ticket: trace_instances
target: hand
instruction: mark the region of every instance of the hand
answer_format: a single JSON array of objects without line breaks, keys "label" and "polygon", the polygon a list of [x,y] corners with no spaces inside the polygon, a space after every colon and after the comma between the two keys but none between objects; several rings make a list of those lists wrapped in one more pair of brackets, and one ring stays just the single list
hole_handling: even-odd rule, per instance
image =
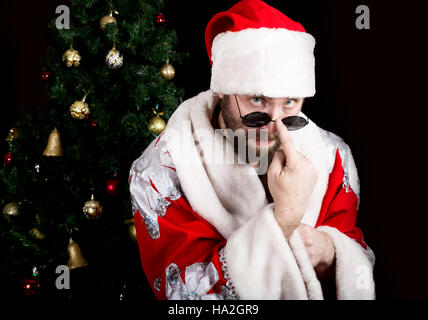
[{"label": "hand", "polygon": [[334,244],[330,236],[326,233],[315,229],[305,224],[300,224],[297,229],[300,235],[305,246],[310,260],[318,276],[323,276],[332,265],[335,259],[335,249]]},{"label": "hand", "polygon": [[298,227],[303,216],[306,210],[307,204],[317,181],[317,172],[310,161],[297,151],[287,129],[281,120],[276,120],[276,133],[279,138],[281,145],[275,153],[268,171],[268,187],[275,204],[274,214],[286,238],[289,239],[294,230]]}]

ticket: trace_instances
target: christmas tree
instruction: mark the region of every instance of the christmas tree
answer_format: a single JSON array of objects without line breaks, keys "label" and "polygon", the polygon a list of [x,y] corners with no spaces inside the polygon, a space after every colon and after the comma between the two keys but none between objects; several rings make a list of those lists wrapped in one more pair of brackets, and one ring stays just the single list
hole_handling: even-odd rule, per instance
[{"label": "christmas tree", "polygon": [[[140,265],[129,195],[128,176],[131,164],[164,128],[167,120],[180,103],[184,95],[183,90],[178,89],[173,79],[175,72],[173,65],[181,63],[188,55],[175,51],[177,40],[175,31],[170,28],[162,12],[164,0],[117,1],[95,0],[74,0],[67,6],[61,6],[58,16],[49,23],[50,43],[42,62],[41,73],[49,103],[47,111],[35,115],[19,114],[15,127],[11,128],[6,138],[9,150],[4,157],[4,167],[0,169],[2,218],[0,224],[0,279],[9,294],[44,295],[76,299],[95,294],[105,297],[126,299],[130,296],[151,295]],[[66,289],[58,289],[58,276],[66,276],[58,271],[60,266],[67,266],[70,271],[71,283],[69,291],[64,277],[59,283]],[[70,19],[67,27],[67,9]]]}]

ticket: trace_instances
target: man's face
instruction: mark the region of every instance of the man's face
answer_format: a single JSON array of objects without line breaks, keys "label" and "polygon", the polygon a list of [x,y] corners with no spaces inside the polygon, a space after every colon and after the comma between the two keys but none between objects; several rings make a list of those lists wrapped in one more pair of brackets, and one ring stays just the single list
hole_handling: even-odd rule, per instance
[{"label": "man's face", "polygon": [[[266,150],[269,157],[269,163],[280,144],[279,140],[275,133],[276,131],[276,126],[273,121],[263,127],[255,128],[250,128],[242,124],[237,103],[238,102],[242,117],[253,112],[263,112],[268,113],[273,120],[298,115],[302,108],[304,98],[269,98],[261,96],[256,96],[236,95],[237,100],[233,95],[223,95],[219,94],[220,99],[221,113],[226,127],[234,131],[241,129],[245,130],[247,145],[248,147],[247,154],[250,149],[258,155],[260,155],[262,149]],[[264,139],[260,139],[260,130],[266,130],[268,134],[268,140]],[[255,139],[251,138],[248,133],[251,130],[256,131]]]}]

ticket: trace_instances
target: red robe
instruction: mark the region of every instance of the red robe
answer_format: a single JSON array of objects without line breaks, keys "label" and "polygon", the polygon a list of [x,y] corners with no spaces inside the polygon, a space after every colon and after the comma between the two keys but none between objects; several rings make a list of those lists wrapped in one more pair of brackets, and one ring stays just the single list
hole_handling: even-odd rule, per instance
[{"label": "red robe", "polygon": [[[223,234],[193,209],[180,186],[175,165],[171,160],[167,144],[160,147],[163,138],[162,134],[153,141],[140,159],[135,161],[130,174],[131,194],[139,249],[143,269],[157,299],[233,299],[240,298],[229,273],[224,250],[228,240]],[[328,178],[327,188],[323,198],[315,228],[326,227],[334,229],[357,243],[367,255],[367,246],[363,239],[363,233],[356,225],[359,198],[350,185],[348,174],[344,169],[340,147],[334,149],[334,163]],[[159,161],[162,156],[170,160]],[[139,182],[133,181],[137,175]],[[310,286],[308,281],[305,286]]]}]

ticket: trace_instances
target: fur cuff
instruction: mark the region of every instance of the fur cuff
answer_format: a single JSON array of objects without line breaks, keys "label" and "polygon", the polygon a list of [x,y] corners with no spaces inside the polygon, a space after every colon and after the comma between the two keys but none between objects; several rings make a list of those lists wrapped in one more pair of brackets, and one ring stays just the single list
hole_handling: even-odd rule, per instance
[{"label": "fur cuff", "polygon": [[366,251],[354,240],[350,238],[336,229],[328,226],[321,226],[316,229],[322,231],[330,235],[334,243],[336,254],[336,291],[338,300],[371,300],[375,299],[375,289],[373,277],[373,270],[372,257],[370,256],[371,250]]}]

